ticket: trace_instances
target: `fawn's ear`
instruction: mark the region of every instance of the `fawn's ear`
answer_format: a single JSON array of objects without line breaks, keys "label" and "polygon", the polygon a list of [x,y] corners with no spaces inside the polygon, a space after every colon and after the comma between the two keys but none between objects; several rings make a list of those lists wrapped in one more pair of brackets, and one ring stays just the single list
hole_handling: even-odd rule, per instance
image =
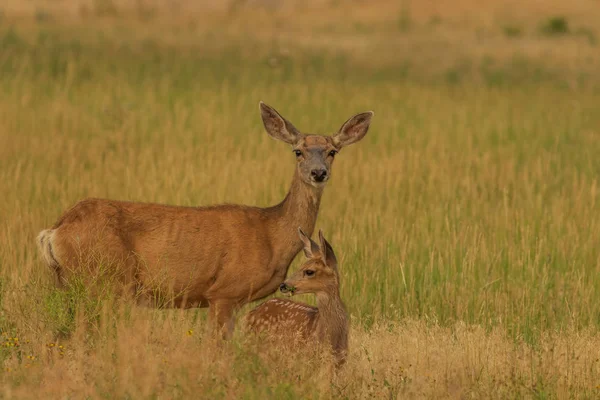
[{"label": "fawn's ear", "polygon": [[292,145],[296,144],[301,139],[302,135],[291,123],[284,118],[274,109],[261,101],[259,104],[262,120],[267,133],[272,137]]},{"label": "fawn's ear", "polygon": [[317,258],[321,256],[321,252],[318,245],[311,239],[298,227],[298,232],[301,240],[302,240],[304,247],[303,246],[304,253],[307,258]]},{"label": "fawn's ear", "polygon": [[323,234],[322,230],[319,230],[320,247],[322,250],[324,260],[326,265],[334,269],[337,269],[337,260],[334,252],[332,246],[328,243]]},{"label": "fawn's ear", "polygon": [[369,128],[371,120],[374,114],[372,111],[361,113],[352,117],[343,124],[338,133],[332,136],[335,147],[341,148],[361,140],[366,134]]}]

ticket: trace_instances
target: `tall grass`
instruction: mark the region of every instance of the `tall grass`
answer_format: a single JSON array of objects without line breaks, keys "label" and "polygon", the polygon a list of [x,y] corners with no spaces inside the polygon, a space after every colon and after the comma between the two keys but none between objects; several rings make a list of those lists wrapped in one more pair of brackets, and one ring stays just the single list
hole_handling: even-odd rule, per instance
[{"label": "tall grass", "polygon": [[[372,51],[397,46],[393,34],[382,40],[377,26],[367,17],[358,31],[375,48],[362,51],[309,42],[283,29],[282,39],[265,27],[256,32],[225,25],[223,37],[186,27],[92,17],[86,29],[79,23],[17,20],[0,29],[0,272],[0,329],[7,338],[0,353],[5,368],[3,396],[156,398],[209,397],[452,397],[593,397],[600,383],[598,331],[600,324],[599,255],[600,228],[598,194],[600,102],[594,63],[575,68],[570,64],[581,54],[574,51],[544,60],[519,51],[515,39],[497,44],[504,54],[491,61],[473,51],[464,58],[450,50],[439,52],[440,62],[430,66],[433,42],[425,40],[427,51],[410,57],[396,51],[379,58]],[[204,205],[226,202],[265,206],[281,201],[293,174],[294,158],[287,146],[269,139],[261,126],[257,101],[265,100],[305,132],[332,133],[353,113],[374,109],[373,126],[364,140],[339,154],[317,220],[341,258],[342,294],[352,318],[351,356],[345,372],[332,380],[322,359],[267,348],[238,330],[234,342],[222,349],[201,334],[206,311],[154,311],[134,308],[115,300],[108,289],[92,295],[89,286],[75,281],[64,291],[57,291],[36,252],[34,238],[39,230],[52,224],[64,209],[86,196],[187,205]],[[418,44],[422,37],[419,9],[411,11],[411,29],[397,32],[406,43]],[[565,50],[594,45],[562,39]],[[354,37],[350,24],[334,38]],[[458,47],[461,36],[443,36]],[[285,10],[270,15],[290,19]],[[315,21],[327,35],[327,23]],[[543,48],[548,38],[534,38]]]}]

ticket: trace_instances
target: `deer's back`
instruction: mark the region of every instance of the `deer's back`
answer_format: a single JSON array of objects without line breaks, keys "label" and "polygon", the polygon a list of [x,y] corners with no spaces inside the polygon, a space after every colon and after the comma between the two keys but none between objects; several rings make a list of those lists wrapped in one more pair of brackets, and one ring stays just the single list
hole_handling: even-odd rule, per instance
[{"label": "deer's back", "polygon": [[[75,266],[95,260],[99,254],[108,261],[136,270],[132,274],[142,282],[166,282],[176,291],[190,289],[197,298],[205,299],[213,287],[230,286],[229,292],[221,290],[220,294],[234,297],[246,295],[250,287],[258,288],[271,276],[264,266],[269,265],[273,255],[269,234],[269,227],[264,214],[260,208],[229,205],[197,208],[96,199],[87,199],[78,203],[65,213],[52,228],[57,231],[55,249],[59,261]],[[233,284],[241,268],[250,268],[244,276],[251,277],[238,286]]]},{"label": "deer's back", "polygon": [[285,299],[275,298],[263,303],[251,311],[247,317],[247,324],[249,328],[256,332],[265,331],[278,336],[293,336],[299,334],[302,338],[307,339],[314,333],[315,325],[318,313],[318,309],[306,304]]}]

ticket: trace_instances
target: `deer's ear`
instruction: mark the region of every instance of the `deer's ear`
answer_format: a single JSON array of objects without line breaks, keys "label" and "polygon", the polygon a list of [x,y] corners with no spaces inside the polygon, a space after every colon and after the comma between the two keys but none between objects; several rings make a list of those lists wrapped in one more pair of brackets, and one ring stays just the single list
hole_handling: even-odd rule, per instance
[{"label": "deer's ear", "polygon": [[374,114],[372,111],[361,113],[352,117],[344,123],[337,134],[333,135],[333,142],[336,147],[341,148],[361,140],[366,134],[369,128],[371,120]]},{"label": "deer's ear", "polygon": [[305,256],[310,259],[315,258],[321,257],[321,252],[318,245],[311,239],[298,227],[298,232],[301,240],[304,246],[303,248]]},{"label": "deer's ear", "polygon": [[323,257],[326,265],[332,268],[337,269],[337,260],[334,252],[332,246],[328,243],[323,234],[322,230],[319,230],[319,235],[320,247],[322,250]]},{"label": "deer's ear", "polygon": [[296,144],[301,139],[302,135],[291,123],[284,118],[274,109],[261,101],[259,104],[262,120],[267,133],[272,137],[292,145]]}]

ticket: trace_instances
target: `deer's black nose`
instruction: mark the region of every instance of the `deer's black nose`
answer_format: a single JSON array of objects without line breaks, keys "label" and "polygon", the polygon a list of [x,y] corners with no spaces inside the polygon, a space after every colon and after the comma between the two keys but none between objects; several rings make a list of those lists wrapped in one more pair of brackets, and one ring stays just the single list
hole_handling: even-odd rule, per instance
[{"label": "deer's black nose", "polygon": [[327,175],[327,170],[323,169],[315,169],[311,171],[311,175],[316,182],[322,182],[326,179]]},{"label": "deer's black nose", "polygon": [[281,293],[293,295],[293,294],[295,290],[294,286],[289,286],[285,283],[282,283],[279,287]]}]

